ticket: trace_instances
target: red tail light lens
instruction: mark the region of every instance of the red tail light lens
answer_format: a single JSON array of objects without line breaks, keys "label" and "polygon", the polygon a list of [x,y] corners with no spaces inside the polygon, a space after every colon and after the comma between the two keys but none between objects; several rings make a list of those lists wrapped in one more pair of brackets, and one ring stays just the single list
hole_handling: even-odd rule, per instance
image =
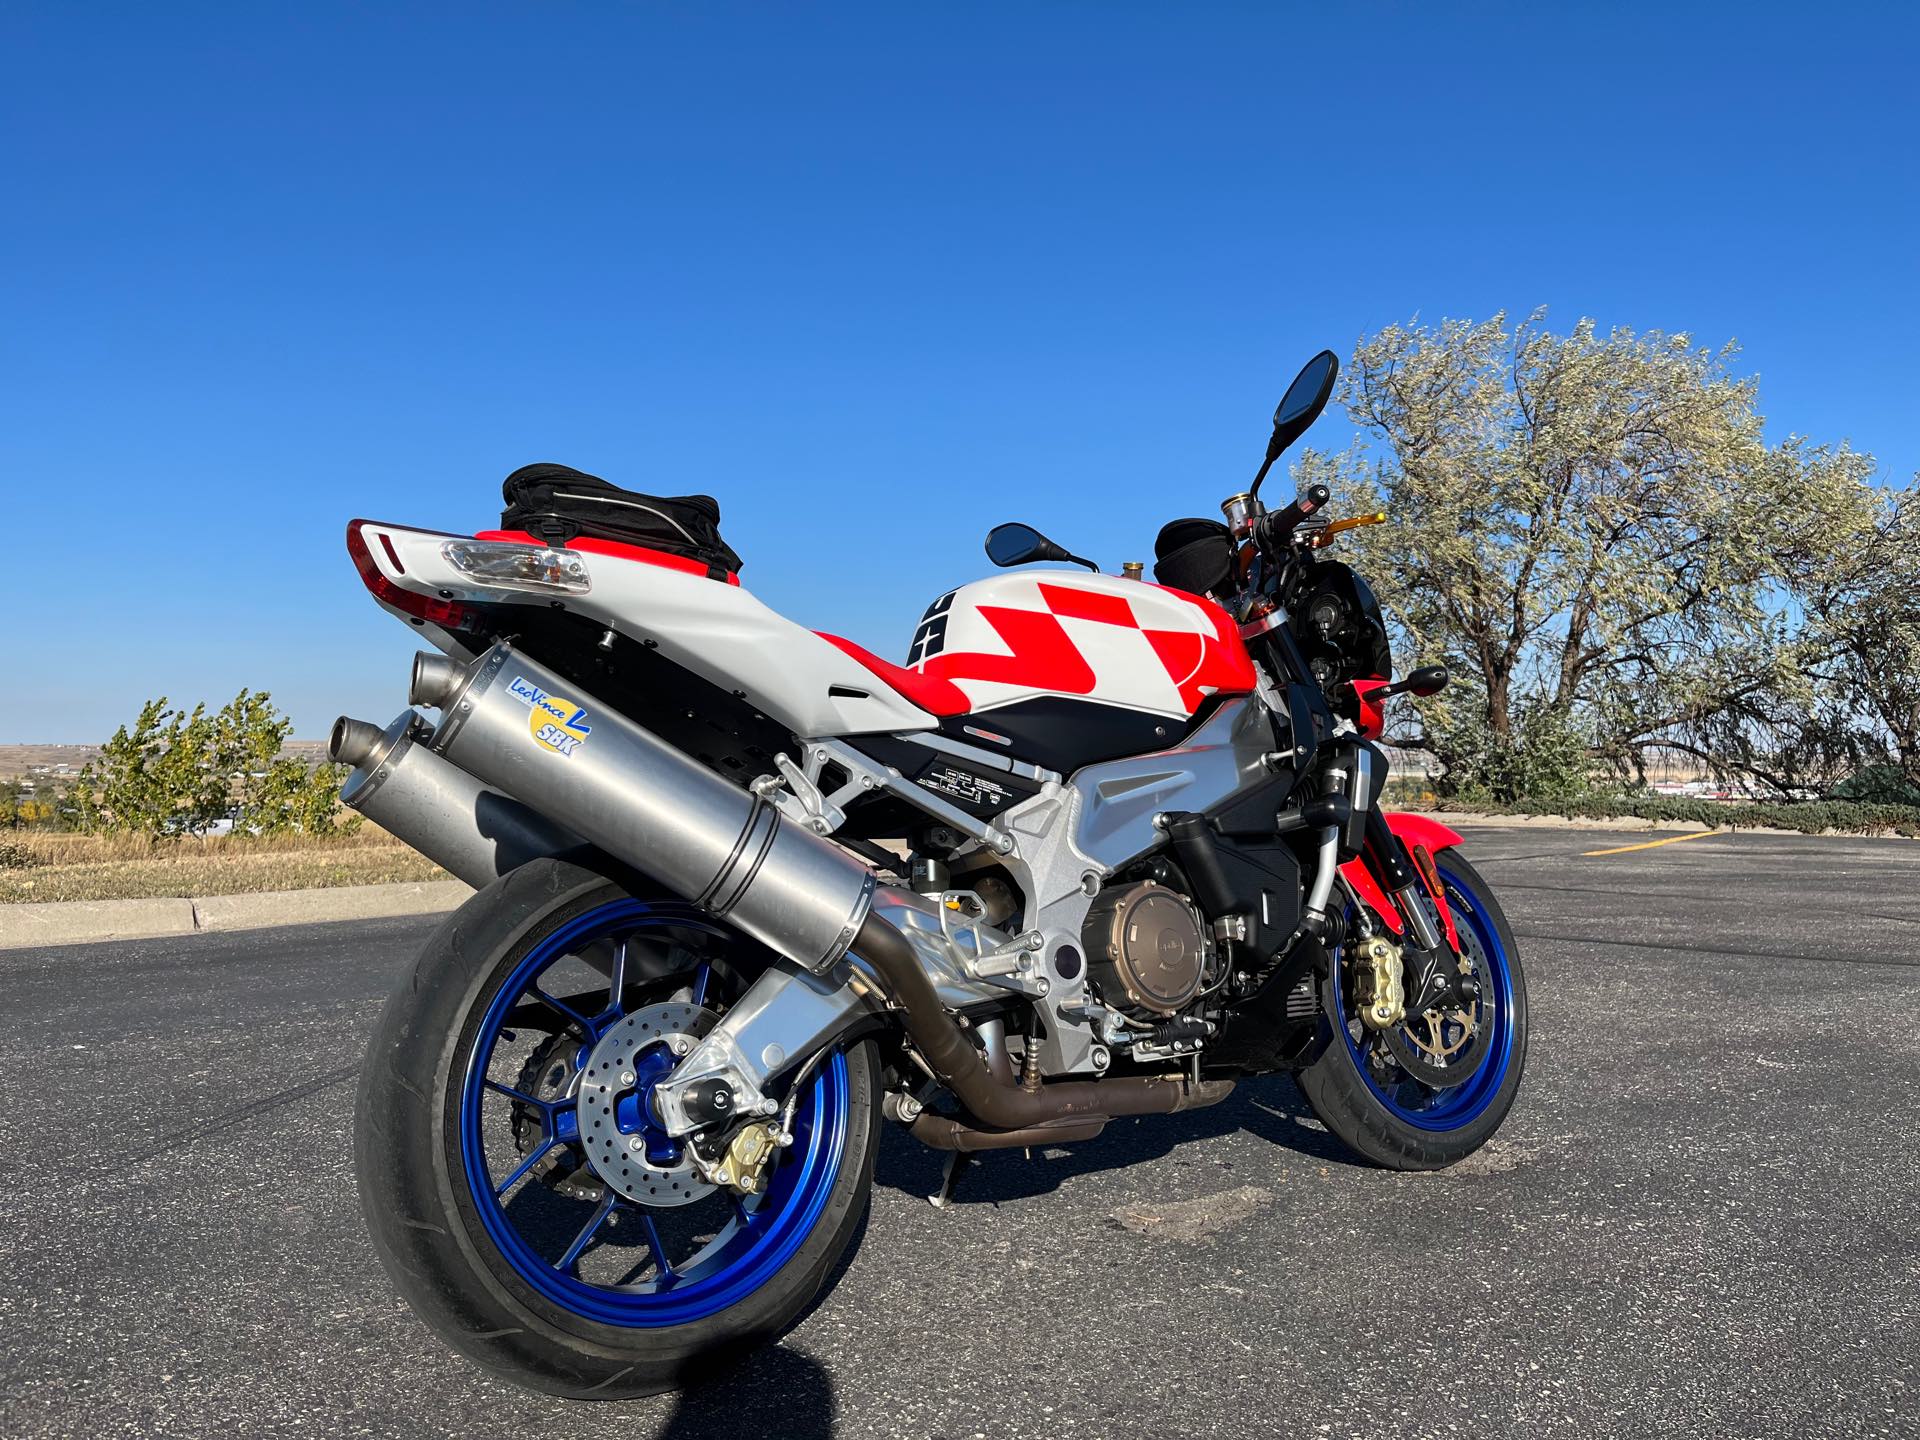
[{"label": "red tail light lens", "polygon": [[[363,582],[376,599],[407,615],[417,623],[429,623],[448,629],[464,628],[468,618],[468,611],[457,603],[411,591],[392,583],[378,568],[362,530],[368,521],[357,519],[350,522],[346,534],[347,548]],[[397,568],[401,568],[388,536],[381,537]]]}]

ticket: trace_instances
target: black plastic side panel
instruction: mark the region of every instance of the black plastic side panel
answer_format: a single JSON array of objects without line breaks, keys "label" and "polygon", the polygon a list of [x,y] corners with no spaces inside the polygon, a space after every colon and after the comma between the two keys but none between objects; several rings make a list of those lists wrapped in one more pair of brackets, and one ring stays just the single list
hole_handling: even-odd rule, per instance
[{"label": "black plastic side panel", "polygon": [[1167,749],[1177,744],[1211,713],[1209,703],[1191,721],[1084,700],[1051,696],[1022,701],[978,713],[943,718],[939,730],[950,738],[1068,775],[1087,765]]},{"label": "black plastic side panel", "polygon": [[1169,849],[1209,918],[1235,914],[1249,917],[1248,945],[1263,959],[1277,954],[1296,930],[1303,900],[1300,864],[1289,846],[1276,837],[1252,842],[1222,837],[1201,814],[1186,814],[1169,825]]},{"label": "black plastic side panel", "polygon": [[1285,771],[1235,793],[1204,812],[1209,827],[1218,834],[1259,844],[1274,843],[1277,814],[1291,802],[1299,779],[1297,772]]},{"label": "black plastic side panel", "polygon": [[988,819],[1038,793],[1038,784],[1010,772],[890,736],[862,735],[843,741],[870,758],[898,769],[902,775],[981,819]]}]

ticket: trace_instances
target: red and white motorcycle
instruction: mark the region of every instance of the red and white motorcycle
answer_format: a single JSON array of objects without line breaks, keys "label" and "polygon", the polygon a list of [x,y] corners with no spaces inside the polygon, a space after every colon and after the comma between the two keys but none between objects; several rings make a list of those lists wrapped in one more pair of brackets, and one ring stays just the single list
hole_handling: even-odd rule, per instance
[{"label": "red and white motorcycle", "polygon": [[601,1398],[663,1389],[791,1322],[833,1271],[864,1213],[882,1118],[952,1156],[941,1196],[969,1151],[1092,1141],[1111,1118],[1217,1104],[1242,1076],[1290,1071],[1325,1126],[1368,1160],[1398,1169],[1445,1166],[1484,1144],[1510,1110],[1523,1071],[1528,1005],[1516,945],[1498,905],[1445,826],[1382,811],[1381,702],[1445,684],[1438,668],[1393,683],[1381,611],[1363,580],[1323,552],[1349,521],[1327,521],[1318,487],[1271,513],[1257,497],[1269,467],[1326,405],[1337,366],[1325,352],[1288,389],[1259,476],[1216,520],[1177,520],[1160,532],[1154,576],[1105,574],[1024,525],[1000,525],[986,540],[996,566],[1052,563],[955,588],[928,607],[902,665],[773,613],[742,586],[711,499],[646,497],[554,465],[510,476],[503,529],[469,537],[356,519],[347,545],[373,597],[436,647],[416,660],[407,710],[384,729],[343,717],[332,736],[348,803],[478,888],[435,934],[380,1018],[359,1089],[356,1150],[364,1207],[381,1259],[416,1311],[458,1350],[523,1384]]}]

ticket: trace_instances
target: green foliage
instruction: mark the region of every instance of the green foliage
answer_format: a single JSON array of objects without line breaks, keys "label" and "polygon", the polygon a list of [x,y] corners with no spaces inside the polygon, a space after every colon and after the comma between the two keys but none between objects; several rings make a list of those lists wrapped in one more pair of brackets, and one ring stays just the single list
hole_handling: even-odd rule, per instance
[{"label": "green foliage", "polygon": [[279,755],[291,730],[291,721],[276,712],[267,694],[245,690],[213,714],[200,704],[191,711],[171,710],[165,697],[146,703],[131,727],[122,726],[81,774],[72,792],[77,827],[91,833],[130,832],[158,839],[207,833],[229,818],[237,833],[328,833],[336,828],[337,797],[344,770],[335,764],[315,767]]},{"label": "green foliage", "polygon": [[31,784],[18,780],[0,781],[0,827],[11,829],[51,825],[57,818],[58,802],[52,787],[46,783]]},{"label": "green foliage", "polygon": [[1341,537],[1389,612],[1403,665],[1444,661],[1457,678],[1450,695],[1396,712],[1414,723],[1394,738],[1439,755],[1443,788],[1498,797],[1581,794],[1595,774],[1634,777],[1660,752],[1688,753],[1717,773],[1745,773],[1784,795],[1824,787],[1859,766],[1884,759],[1920,781],[1920,500],[1876,487],[1872,457],[1794,437],[1768,445],[1753,381],[1730,372],[1737,350],[1697,348],[1685,334],[1599,332],[1590,320],[1555,336],[1538,313],[1514,327],[1505,318],[1388,328],[1361,341],[1344,374],[1342,395],[1363,437],[1343,454],[1306,454],[1296,478],[1329,483],[1348,513],[1386,510],[1390,523]]},{"label": "green foliage", "polygon": [[1501,802],[1523,796],[1563,803],[1596,793],[1597,768],[1590,737],[1572,717],[1546,704],[1532,704],[1524,708],[1505,732],[1495,732],[1477,706],[1454,707],[1449,713],[1445,729],[1437,729],[1436,747],[1452,756],[1445,779],[1445,793],[1464,802],[1475,800]]},{"label": "green foliage", "polygon": [[1920,785],[1897,765],[1881,764],[1866,767],[1834,785],[1827,795],[1827,799],[1862,803],[1920,806]]}]

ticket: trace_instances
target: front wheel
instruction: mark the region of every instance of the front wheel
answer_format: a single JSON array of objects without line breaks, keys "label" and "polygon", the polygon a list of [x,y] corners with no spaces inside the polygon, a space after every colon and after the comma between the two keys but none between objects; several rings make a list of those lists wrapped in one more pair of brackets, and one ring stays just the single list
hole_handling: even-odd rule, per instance
[{"label": "front wheel", "polygon": [[1295,1077],[1313,1112],[1338,1139],[1373,1163],[1399,1170],[1443,1169],[1473,1153],[1495,1134],[1512,1106],[1522,1078],[1528,1035],[1528,996],[1515,937],[1484,879],[1455,849],[1433,857],[1462,948],[1479,981],[1480,997],[1471,1016],[1462,1011],[1411,1017],[1392,1032],[1373,1031],[1361,1018],[1352,956],[1337,952],[1323,985],[1323,1010],[1331,1033],[1318,1060]]},{"label": "front wheel", "polygon": [[356,1163],[363,1207],[381,1261],[413,1309],[454,1348],[509,1379],[549,1393],[586,1398],[628,1398],[686,1384],[740,1350],[775,1336],[808,1305],[849,1245],[865,1212],[877,1140],[878,1056],[871,1039],[824,1056],[798,1083],[784,1134],[752,1194],[705,1183],[683,1143],[659,1130],[647,1100],[651,1085],[736,1001],[767,961],[765,952],[684,902],[641,899],[593,870],[541,859],[484,888],[442,925],[381,1015],[363,1071],[356,1113]]}]

